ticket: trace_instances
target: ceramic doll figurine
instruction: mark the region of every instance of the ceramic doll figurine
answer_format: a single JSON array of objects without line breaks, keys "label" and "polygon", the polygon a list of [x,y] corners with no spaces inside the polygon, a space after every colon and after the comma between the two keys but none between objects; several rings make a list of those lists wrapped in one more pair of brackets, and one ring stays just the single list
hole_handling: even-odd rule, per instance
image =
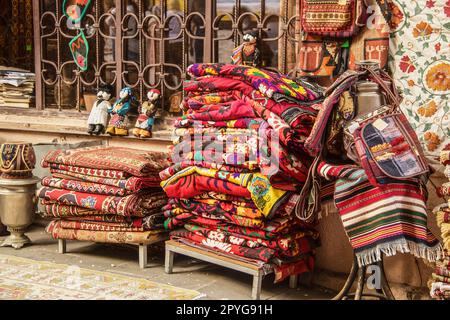
[{"label": "ceramic doll figurine", "polygon": [[159,103],[160,91],[156,89],[152,89],[147,92],[148,101],[145,101],[139,109],[139,115],[136,122],[135,127],[133,131],[134,136],[142,138],[152,138],[152,128],[154,124],[154,119]]},{"label": "ceramic doll figurine", "polygon": [[253,33],[248,33],[244,34],[243,39],[244,43],[234,49],[231,59],[233,64],[239,65],[243,65],[255,67],[259,67],[261,63],[260,58],[260,51],[258,47],[258,41],[257,34],[252,32]]},{"label": "ceramic doll figurine", "polygon": [[88,133],[90,134],[99,135],[105,132],[105,129],[108,123],[108,110],[111,109],[111,105],[110,101],[112,93],[112,86],[108,85],[103,85],[98,88],[97,94],[97,99],[94,104],[90,113],[88,120]]},{"label": "ceramic doll figurine", "polygon": [[106,132],[111,135],[122,136],[128,136],[128,130],[126,122],[127,118],[126,117],[131,108],[131,103],[135,98],[132,89],[129,87],[124,87],[120,92],[119,97],[114,104],[109,110],[109,113],[111,116]]}]

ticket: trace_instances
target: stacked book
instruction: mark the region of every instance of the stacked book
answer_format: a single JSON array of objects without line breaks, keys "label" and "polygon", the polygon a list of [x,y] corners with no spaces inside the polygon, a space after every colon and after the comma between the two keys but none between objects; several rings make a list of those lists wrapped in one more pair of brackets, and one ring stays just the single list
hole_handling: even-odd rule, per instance
[{"label": "stacked book", "polygon": [[25,70],[0,66],[0,107],[6,107],[29,108],[34,100],[34,94],[35,74]]}]

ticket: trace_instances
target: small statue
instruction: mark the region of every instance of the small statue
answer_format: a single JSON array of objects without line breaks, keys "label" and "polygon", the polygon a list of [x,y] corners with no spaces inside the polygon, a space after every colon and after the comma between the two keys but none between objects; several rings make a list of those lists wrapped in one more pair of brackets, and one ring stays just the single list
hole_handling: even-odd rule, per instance
[{"label": "small statue", "polygon": [[88,133],[92,135],[92,134],[97,135],[103,134],[108,123],[108,110],[111,109],[111,105],[110,101],[113,89],[111,85],[104,85],[100,86],[97,92],[97,99],[94,104],[90,113],[88,120]]},{"label": "small statue", "polygon": [[233,64],[238,65],[243,65],[255,67],[260,67],[261,62],[260,58],[260,51],[258,47],[258,41],[257,34],[253,32],[244,34],[243,39],[244,43],[234,49],[231,59]]},{"label": "small statue", "polygon": [[152,89],[147,92],[148,101],[145,101],[139,108],[139,115],[137,119],[133,133],[134,136],[142,138],[152,138],[152,128],[154,124],[154,118],[157,111],[159,105],[160,91],[156,89]]},{"label": "small statue", "polygon": [[111,116],[108,127],[106,131],[109,135],[124,136],[128,136],[128,130],[126,120],[127,113],[131,110],[132,103],[135,99],[132,89],[129,87],[124,87],[120,92],[119,97],[114,104],[108,111]]}]

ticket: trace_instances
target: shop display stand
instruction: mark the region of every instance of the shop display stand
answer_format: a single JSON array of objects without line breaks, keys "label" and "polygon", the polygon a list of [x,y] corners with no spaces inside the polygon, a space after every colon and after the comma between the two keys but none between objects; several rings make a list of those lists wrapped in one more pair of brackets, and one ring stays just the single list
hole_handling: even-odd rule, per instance
[{"label": "shop display stand", "polygon": [[[273,267],[269,264],[262,266],[258,266],[208,251],[202,250],[198,248],[192,247],[177,241],[171,240],[166,241],[165,250],[165,272],[169,274],[173,273],[173,266],[174,254],[176,253],[180,254],[203,261],[245,273],[253,276],[252,293],[252,300],[259,300],[261,295],[262,280],[264,276],[273,272]],[[298,282],[298,275],[290,276],[289,281],[289,287],[294,289],[297,288]]]},{"label": "shop display stand", "polygon": [[[160,238],[141,244],[127,244],[129,245],[138,246],[139,254],[139,265],[141,269],[145,269],[147,267],[148,263],[148,246],[159,242],[165,241],[168,238],[166,237],[162,239]],[[61,254],[65,254],[67,251],[67,244],[66,239],[58,239],[58,252]]]},{"label": "shop display stand", "polygon": [[[341,290],[332,300],[346,300],[351,297],[354,297],[354,300],[362,300],[363,297],[368,297],[377,298],[381,300],[395,300],[395,299],[392,293],[385,274],[383,262],[383,257],[382,260],[373,264],[378,267],[380,279],[381,288],[376,289],[376,293],[364,293],[364,287],[366,283],[366,276],[367,266],[359,267],[356,256],[355,254],[351,270],[349,275],[344,286]],[[355,281],[356,279],[357,281],[356,293],[349,293]]]}]

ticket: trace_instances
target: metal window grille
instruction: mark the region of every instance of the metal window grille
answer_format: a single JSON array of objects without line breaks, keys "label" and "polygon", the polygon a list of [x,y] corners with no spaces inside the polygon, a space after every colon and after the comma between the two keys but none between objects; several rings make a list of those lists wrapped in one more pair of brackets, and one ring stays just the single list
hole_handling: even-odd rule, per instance
[{"label": "metal window grille", "polygon": [[188,65],[195,62],[228,62],[232,49],[241,42],[243,34],[248,31],[257,31],[262,42],[263,60],[266,67],[276,68],[282,72],[286,72],[294,67],[294,49],[297,42],[296,25],[296,0],[127,0],[93,0],[87,13],[80,25],[83,29],[90,46],[88,70],[80,73],[73,61],[68,46],[70,40],[78,33],[68,27],[67,20],[62,11],[62,0],[33,0],[33,10],[35,39],[36,107],[41,110],[51,108],[69,112],[82,111],[83,100],[101,84],[108,83],[115,85],[116,96],[123,86],[129,86],[133,88],[139,100],[145,99],[146,91],[153,87],[162,91],[163,105],[167,109],[171,97],[182,94],[182,84],[186,76],[185,70]]}]

